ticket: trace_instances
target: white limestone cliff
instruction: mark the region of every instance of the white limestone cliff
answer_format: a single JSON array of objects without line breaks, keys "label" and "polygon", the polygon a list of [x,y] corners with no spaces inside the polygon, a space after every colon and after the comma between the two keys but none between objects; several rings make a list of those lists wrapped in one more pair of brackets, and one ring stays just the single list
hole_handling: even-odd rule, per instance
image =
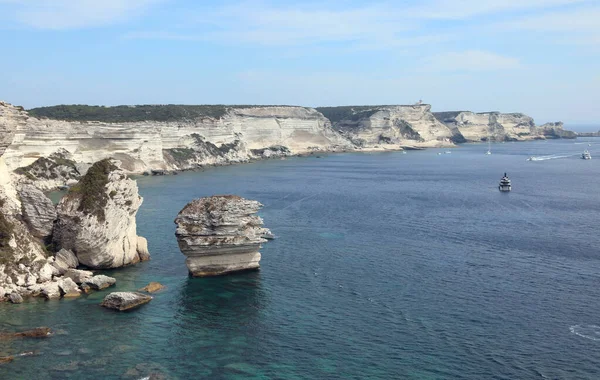
[{"label": "white limestone cliff", "polygon": [[183,254],[187,257],[186,262],[191,276],[200,277],[221,275],[233,272],[259,268],[261,244],[268,241],[262,237],[271,231],[262,227],[263,222],[261,218],[255,214],[263,206],[258,202],[231,195],[225,195],[196,199],[185,206],[180,212],[175,220],[177,227],[176,234],[179,246]]},{"label": "white limestone cliff", "polygon": [[437,120],[431,112],[431,106],[426,104],[413,105],[360,107],[339,107],[327,108],[328,113],[344,112],[344,115],[334,122],[334,128],[342,133],[357,145],[368,148],[377,146],[393,148],[414,147],[452,146],[454,138],[452,131],[445,125]]},{"label": "white limestone cliff", "polygon": [[450,128],[455,130],[463,136],[465,140],[470,142],[487,141],[488,138],[494,141],[523,141],[550,138],[574,138],[576,134],[562,129],[562,123],[549,123],[539,127],[536,126],[532,117],[519,113],[503,113],[495,112],[477,113],[466,111],[459,112],[443,112],[435,113],[436,117]]},{"label": "white limestone cliff", "polygon": [[332,129],[329,121],[313,108],[268,106],[255,107],[227,108],[227,112],[219,118],[203,117],[174,121],[148,121],[119,123],[97,122],[73,122],[32,117],[20,108],[6,103],[0,103],[0,131],[9,131],[13,135],[4,134],[0,146],[6,145],[5,159],[8,167],[12,170],[32,164],[36,159],[48,156],[63,148],[75,163],[91,164],[108,157],[121,161],[123,169],[129,172],[139,173],[154,169],[163,170],[192,168],[202,165],[215,165],[246,161],[255,157],[251,151],[280,145],[287,147],[293,153],[303,153],[315,148],[324,150],[351,149],[353,145]]}]

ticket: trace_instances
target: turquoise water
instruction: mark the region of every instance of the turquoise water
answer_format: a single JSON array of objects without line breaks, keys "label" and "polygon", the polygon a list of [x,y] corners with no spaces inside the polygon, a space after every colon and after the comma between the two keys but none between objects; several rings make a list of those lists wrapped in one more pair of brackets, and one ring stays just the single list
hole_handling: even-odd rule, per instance
[{"label": "turquoise water", "polygon": [[[439,156],[436,149],[408,153],[344,154],[253,163],[167,177],[138,178],[144,203],[138,215],[139,234],[147,237],[153,261],[109,273],[119,280],[114,290],[136,290],[155,280],[168,286],[148,305],[129,313],[115,313],[98,306],[106,291],[73,300],[51,301],[33,300],[20,305],[0,304],[0,327],[10,331],[49,325],[57,333],[48,339],[0,342],[2,355],[33,351],[37,354],[0,366],[0,377],[45,379],[140,378],[156,372],[174,379],[206,378],[211,379],[526,379],[531,378],[600,379],[600,318],[597,291],[600,278],[599,224],[600,220],[600,149],[589,147],[595,159],[586,162],[575,157],[587,146],[569,141],[494,144],[492,156],[484,156],[487,145],[466,145]],[[265,205],[260,215],[279,239],[264,245],[261,271],[210,279],[190,279],[175,239],[173,219],[181,208],[195,197],[231,193],[259,200]],[[505,170],[513,181],[513,193],[500,194],[496,186]],[[572,156],[527,162],[527,156]]]}]

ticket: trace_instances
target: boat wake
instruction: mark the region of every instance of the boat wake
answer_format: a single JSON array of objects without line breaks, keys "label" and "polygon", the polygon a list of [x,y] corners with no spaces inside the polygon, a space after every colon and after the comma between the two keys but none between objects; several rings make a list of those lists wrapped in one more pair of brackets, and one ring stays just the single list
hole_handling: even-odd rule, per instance
[{"label": "boat wake", "polygon": [[595,341],[600,341],[600,326],[594,325],[575,325],[570,327],[571,333],[575,334],[581,337]]},{"label": "boat wake", "polygon": [[527,159],[529,161],[543,161],[557,159],[567,158],[577,156],[580,154],[570,154],[568,155],[558,155],[538,156],[532,156]]}]

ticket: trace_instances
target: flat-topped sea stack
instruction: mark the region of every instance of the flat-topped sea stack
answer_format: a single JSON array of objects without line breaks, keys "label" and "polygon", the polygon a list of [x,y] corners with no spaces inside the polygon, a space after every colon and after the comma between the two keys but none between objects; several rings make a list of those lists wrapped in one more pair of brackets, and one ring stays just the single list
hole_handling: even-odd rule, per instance
[{"label": "flat-topped sea stack", "polygon": [[180,212],[175,220],[177,227],[176,234],[179,246],[183,254],[187,256],[186,264],[191,276],[197,277],[216,276],[244,270],[258,269],[261,256],[259,252],[262,243],[268,241],[262,237],[271,232],[267,229],[262,227],[263,223],[262,219],[256,214],[263,205],[257,201],[249,200],[233,195],[221,195],[197,199],[187,204]]}]

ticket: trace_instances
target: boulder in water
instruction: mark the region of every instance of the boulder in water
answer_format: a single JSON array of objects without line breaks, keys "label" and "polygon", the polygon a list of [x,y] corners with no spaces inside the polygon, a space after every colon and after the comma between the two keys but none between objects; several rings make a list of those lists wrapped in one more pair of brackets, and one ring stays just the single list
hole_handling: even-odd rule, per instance
[{"label": "boulder in water", "polygon": [[101,305],[104,307],[121,311],[130,310],[138,307],[151,301],[153,297],[141,293],[133,292],[114,292],[107,295],[104,299]]},{"label": "boulder in water", "polygon": [[262,219],[255,214],[263,206],[257,201],[249,200],[233,195],[224,195],[197,199],[184,206],[175,220],[177,226],[176,235],[180,249],[187,258],[186,262],[191,276],[200,277],[221,275],[233,272],[259,268],[261,244],[267,241],[263,236],[270,234],[269,230],[262,227],[263,223]]},{"label": "boulder in water", "polygon": [[23,297],[19,294],[15,292],[12,292],[9,296],[8,298],[10,302],[14,304],[19,304],[24,302]]},{"label": "boulder in water", "polygon": [[66,298],[73,298],[81,296],[81,291],[77,285],[72,279],[67,277],[68,278],[63,278],[58,281],[58,286],[63,297]]},{"label": "boulder in water", "polygon": [[75,283],[79,285],[92,278],[94,274],[90,271],[80,270],[74,269],[70,269],[65,272],[64,277],[72,279]]},{"label": "boulder in water", "polygon": [[91,289],[96,290],[101,290],[109,287],[115,284],[117,279],[103,275],[95,275],[97,276],[94,276],[90,279],[86,280],[83,284],[89,286]]}]

